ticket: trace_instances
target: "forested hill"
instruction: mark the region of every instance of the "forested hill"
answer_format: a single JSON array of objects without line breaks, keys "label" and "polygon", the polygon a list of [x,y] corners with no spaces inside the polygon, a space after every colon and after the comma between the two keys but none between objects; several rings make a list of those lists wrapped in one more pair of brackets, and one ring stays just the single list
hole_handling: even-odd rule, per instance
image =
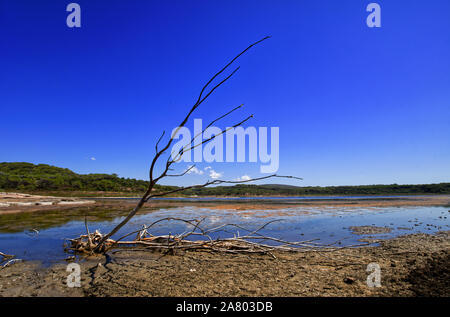
[{"label": "forested hill", "polygon": [[[145,191],[148,185],[147,181],[119,177],[115,174],[78,174],[66,168],[62,168],[44,164],[37,165],[30,163],[16,162],[18,163],[0,163],[0,190],[35,191],[98,191],[121,192],[129,192],[136,193]],[[167,186],[158,186],[156,189],[161,190],[172,188]]]},{"label": "forested hill", "polygon": [[[115,174],[78,174],[68,169],[42,164],[37,165],[30,163],[0,163],[0,191],[50,192],[55,191],[64,192],[94,192],[99,191],[106,192],[139,193],[144,191],[148,185],[147,181],[119,177]],[[409,185],[374,185],[319,187],[301,187],[285,185],[259,185],[243,184],[232,186],[222,186],[187,190],[181,194],[186,195],[211,196],[293,196],[316,195],[372,195],[421,194],[450,194],[450,183],[443,183],[439,184]],[[156,191],[163,191],[176,188],[175,186],[156,186]]]}]

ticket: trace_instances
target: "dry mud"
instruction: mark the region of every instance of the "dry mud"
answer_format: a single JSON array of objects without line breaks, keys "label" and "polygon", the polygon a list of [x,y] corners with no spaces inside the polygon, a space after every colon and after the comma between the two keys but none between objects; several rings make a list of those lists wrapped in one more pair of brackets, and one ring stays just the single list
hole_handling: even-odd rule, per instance
[{"label": "dry mud", "polygon": [[[38,263],[26,262],[19,262],[0,270],[0,296],[450,296],[450,231],[431,235],[421,234],[409,235],[381,242],[381,246],[342,249],[332,252],[275,253],[276,259],[266,255],[240,255],[197,252],[189,252],[172,255],[164,255],[160,253],[140,250],[121,250],[106,257],[92,257],[81,262],[81,288],[69,288],[66,283],[68,274],[65,263],[55,265],[49,268],[42,268]],[[369,288],[366,281],[370,272],[366,271],[369,263],[377,263],[381,269],[381,287]]]}]

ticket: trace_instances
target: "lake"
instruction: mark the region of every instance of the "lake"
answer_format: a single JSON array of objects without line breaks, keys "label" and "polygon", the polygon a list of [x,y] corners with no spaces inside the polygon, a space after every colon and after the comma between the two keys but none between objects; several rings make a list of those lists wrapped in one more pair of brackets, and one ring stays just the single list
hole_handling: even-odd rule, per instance
[{"label": "lake", "polygon": [[[208,198],[209,205],[195,204],[195,200],[201,201],[205,198],[187,198],[192,203],[181,207],[145,209],[131,220],[119,233],[116,237],[142,228],[143,223],[147,225],[160,218],[171,217],[187,219],[204,219],[201,227],[210,228],[223,224],[234,223],[253,231],[269,221],[278,220],[263,229],[260,233],[269,236],[291,241],[318,239],[316,242],[323,244],[339,243],[340,246],[360,244],[360,239],[371,237],[379,239],[385,239],[405,234],[420,233],[433,233],[443,230],[449,230],[450,222],[450,213],[448,207],[411,206],[397,207],[305,206],[288,205],[275,208],[248,208],[252,200],[258,200],[268,204],[286,200],[293,202],[312,198],[310,197],[293,197],[279,198],[260,197],[256,198],[234,198],[226,199]],[[37,260],[46,265],[61,261],[69,256],[63,249],[65,238],[73,238],[85,233],[84,216],[74,211],[51,211],[0,215],[0,251],[25,260]],[[95,210],[88,215],[88,219],[90,231],[98,230],[104,234],[122,220],[127,211],[112,213],[107,210]],[[157,235],[180,233],[190,229],[188,224],[171,221],[161,223],[151,228],[150,233]],[[368,226],[387,227],[391,229],[389,233],[366,235],[355,235],[350,228],[354,226]],[[245,233],[241,229],[227,228],[228,229],[212,236],[223,238]],[[374,199],[373,195],[366,197],[312,197],[316,199]],[[237,200],[247,200],[238,210],[234,209]],[[376,196],[380,199],[392,197]],[[216,208],[215,200],[220,207]],[[229,202],[230,209],[226,208]]]}]

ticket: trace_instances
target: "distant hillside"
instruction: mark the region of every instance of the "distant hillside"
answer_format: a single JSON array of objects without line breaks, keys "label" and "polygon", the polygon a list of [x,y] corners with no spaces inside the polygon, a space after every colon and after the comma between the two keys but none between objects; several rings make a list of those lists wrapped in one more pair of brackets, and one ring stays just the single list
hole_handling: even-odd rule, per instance
[{"label": "distant hillside", "polygon": [[273,185],[269,184],[265,185],[248,185],[241,184],[230,187],[226,186],[197,189],[193,189],[185,192],[186,194],[202,196],[212,195],[225,196],[297,196],[320,195],[390,195],[413,194],[450,194],[450,183],[443,183],[439,184],[409,185],[399,185],[395,184],[389,185],[372,185],[350,186],[311,187],[301,187],[282,185]]},{"label": "distant hillside", "polygon": [[[119,177],[115,174],[78,174],[68,169],[44,164],[34,165],[36,164],[19,162],[17,163],[0,163],[0,190],[37,191],[102,191],[125,192],[144,192],[148,185],[147,181]],[[165,186],[158,186],[157,189],[172,188]]]},{"label": "distant hillside", "polygon": [[[31,192],[36,191],[83,192],[118,192],[139,193],[145,191],[148,185],[147,181],[119,177],[115,174],[78,174],[68,169],[42,164],[37,165],[30,163],[0,163],[0,190],[11,191],[24,191]],[[301,187],[279,184],[267,184],[263,185],[241,184],[233,186],[222,186],[187,190],[179,194],[186,195],[211,196],[294,196],[317,195],[387,195],[410,194],[450,194],[450,183],[443,183],[439,184],[409,185],[371,185],[349,186],[313,187]],[[177,188],[176,186],[165,186],[157,185],[154,190],[161,191]]]},{"label": "distant hillside", "polygon": [[210,195],[215,196],[297,196],[320,195],[388,195],[411,194],[450,194],[450,183],[443,183],[441,184],[407,185],[372,185],[350,186],[309,187],[299,187],[287,185],[246,185],[242,184],[233,186],[222,186],[189,190],[184,192],[189,195],[208,196]]}]

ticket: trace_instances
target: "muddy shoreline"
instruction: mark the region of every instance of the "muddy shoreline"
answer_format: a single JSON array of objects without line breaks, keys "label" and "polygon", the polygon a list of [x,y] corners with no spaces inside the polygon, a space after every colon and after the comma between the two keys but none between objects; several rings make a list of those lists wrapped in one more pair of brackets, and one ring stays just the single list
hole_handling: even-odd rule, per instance
[{"label": "muddy shoreline", "polygon": [[[67,288],[67,263],[63,262],[46,267],[37,262],[27,261],[15,263],[0,270],[0,296],[210,296],[446,296],[450,296],[450,230],[433,235],[423,234],[404,235],[390,240],[373,239],[381,243],[377,246],[354,248],[346,248],[331,252],[275,253],[276,259],[266,255],[223,254],[202,252],[188,252],[166,255],[158,252],[124,249],[113,251],[106,257],[91,257],[81,261],[81,288]],[[450,195],[435,195],[388,198],[328,200],[282,201],[154,201],[141,211],[144,213],[163,208],[194,206],[212,209],[237,211],[248,210],[250,214],[264,211],[265,215],[289,207],[355,207],[450,206]],[[45,228],[60,225],[70,220],[83,219],[89,214],[89,221],[102,221],[125,215],[137,202],[130,200],[111,200],[107,199],[85,206],[27,206],[0,208],[3,221],[0,226],[6,232],[20,232],[33,229],[38,219],[42,218],[46,221],[39,228]],[[366,285],[368,263],[379,263],[382,275],[380,288],[371,288]],[[386,233],[385,227],[361,226],[352,228],[353,233],[362,235]]]},{"label": "muddy shoreline", "polygon": [[[320,207],[324,206],[331,207],[391,207],[414,206],[450,206],[450,195],[430,195],[428,196],[421,195],[417,196],[413,196],[382,198],[377,197],[360,199],[356,198],[324,199],[298,200],[294,199],[280,200],[234,200],[227,201],[213,200],[209,201],[197,200],[155,200],[146,204],[145,208],[173,208],[187,206],[202,206],[215,209],[240,210],[279,209],[290,207]],[[113,211],[127,210],[133,208],[136,204],[136,200],[128,199],[104,198],[95,200],[89,199],[87,204],[79,204],[78,202],[86,200],[74,198],[72,204],[66,204],[38,205],[34,204],[30,205],[13,205],[5,207],[0,207],[0,215],[32,212],[65,210],[70,211],[82,208],[87,210],[91,208],[99,209],[103,208]],[[22,202],[35,201],[37,198],[24,198],[15,200]],[[52,197],[48,196],[45,200],[49,200]],[[52,199],[58,199],[57,196]]]},{"label": "muddy shoreline", "polygon": [[[421,234],[408,235],[381,242],[380,246],[353,248],[347,248],[332,252],[320,252],[308,251],[297,253],[275,253],[276,259],[266,255],[239,255],[198,252],[189,252],[164,256],[160,253],[140,250],[120,250],[113,252],[107,257],[91,257],[81,262],[81,288],[69,288],[66,284],[67,273],[67,263],[57,264],[49,268],[42,268],[37,262],[19,262],[0,270],[0,296],[189,296],[356,296],[450,296],[450,230],[433,235]],[[365,280],[369,274],[366,270],[369,263],[378,263],[381,270],[381,287],[369,288]]]}]

